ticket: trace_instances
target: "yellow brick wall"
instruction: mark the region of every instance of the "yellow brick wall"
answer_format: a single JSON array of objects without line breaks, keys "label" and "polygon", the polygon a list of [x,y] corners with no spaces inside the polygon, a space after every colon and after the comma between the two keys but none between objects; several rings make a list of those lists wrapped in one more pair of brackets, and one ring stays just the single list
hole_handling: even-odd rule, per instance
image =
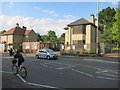
[{"label": "yellow brick wall", "polygon": [[83,34],[74,34],[76,35],[72,35],[72,40],[83,40]]},{"label": "yellow brick wall", "polygon": [[86,28],[86,39],[85,40],[87,44],[90,44],[91,40],[90,37],[91,39],[91,25],[87,25]]},{"label": "yellow brick wall", "polygon": [[97,37],[97,30],[96,32],[97,29],[93,26],[91,26],[91,48],[90,52],[93,53],[97,52],[96,51],[96,47],[95,38],[97,39],[96,35]]},{"label": "yellow brick wall", "polygon": [[13,35],[8,35],[7,38],[7,43],[13,43]]},{"label": "yellow brick wall", "polygon": [[[85,38],[85,42],[87,46],[87,50],[91,53],[96,53],[96,46],[97,48],[95,40],[96,42],[97,39],[97,31],[95,30],[97,30],[94,26],[90,25],[87,25],[86,28],[86,34],[73,34],[73,28],[71,27],[70,26],[68,30],[65,30],[65,45],[66,45],[68,41],[70,45],[70,41],[72,45],[73,44],[73,40],[84,40]],[[100,43],[101,34],[100,30],[99,32],[99,37],[98,35],[99,41]],[[71,39],[69,38],[71,37]],[[71,33],[71,36],[70,35]]]}]

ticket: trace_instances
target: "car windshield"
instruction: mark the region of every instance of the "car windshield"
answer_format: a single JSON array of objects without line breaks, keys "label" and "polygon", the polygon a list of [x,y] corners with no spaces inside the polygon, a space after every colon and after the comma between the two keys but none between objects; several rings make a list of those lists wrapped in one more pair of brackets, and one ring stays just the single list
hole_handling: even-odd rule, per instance
[{"label": "car windshield", "polygon": [[47,52],[52,52],[54,51],[50,49],[46,49]]}]

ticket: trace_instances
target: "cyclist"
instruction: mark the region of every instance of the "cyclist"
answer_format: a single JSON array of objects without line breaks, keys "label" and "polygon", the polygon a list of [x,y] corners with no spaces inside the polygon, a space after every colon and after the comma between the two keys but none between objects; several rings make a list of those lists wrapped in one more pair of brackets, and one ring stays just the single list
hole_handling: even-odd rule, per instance
[{"label": "cyclist", "polygon": [[13,49],[11,48],[10,47],[9,52],[10,56],[14,55],[13,54]]},{"label": "cyclist", "polygon": [[25,60],[23,56],[19,51],[18,49],[14,57],[16,59],[18,59],[18,69],[20,66]]}]

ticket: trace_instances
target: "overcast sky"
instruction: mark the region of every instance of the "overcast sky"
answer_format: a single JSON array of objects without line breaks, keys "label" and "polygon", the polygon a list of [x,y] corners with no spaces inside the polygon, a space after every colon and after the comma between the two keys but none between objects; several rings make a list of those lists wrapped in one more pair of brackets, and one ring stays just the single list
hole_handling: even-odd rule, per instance
[{"label": "overcast sky", "polygon": [[[19,24],[21,28],[23,25],[27,27],[28,31],[30,29],[34,29],[36,33],[40,33],[40,35],[48,34],[46,33],[50,30],[54,30],[56,33],[58,37],[63,33],[65,32],[64,28],[70,23],[74,21],[84,17],[85,19],[90,20],[90,16],[92,13],[96,16],[94,17],[97,18],[96,13],[97,15],[97,2],[43,2],[45,3],[41,2],[2,2],[2,7],[0,7],[0,11],[2,12],[0,15],[0,20],[2,20],[2,22],[0,22],[0,30],[8,30],[16,26],[16,23],[20,23]],[[109,6],[112,8],[118,8],[118,6],[117,2],[100,2],[99,5],[99,11],[108,7]]]}]

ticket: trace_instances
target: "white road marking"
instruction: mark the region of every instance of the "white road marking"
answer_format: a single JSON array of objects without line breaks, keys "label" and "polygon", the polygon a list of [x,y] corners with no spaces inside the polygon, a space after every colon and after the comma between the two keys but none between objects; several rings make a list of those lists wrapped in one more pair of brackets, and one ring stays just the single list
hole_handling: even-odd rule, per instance
[{"label": "white road marking", "polygon": [[110,63],[119,64],[119,62],[108,61],[102,60],[90,59],[84,59],[82,60],[93,61],[103,62]]},{"label": "white road marking", "polygon": [[4,71],[0,71],[1,72],[11,74],[13,74],[13,72]]},{"label": "white road marking", "polygon": [[96,72],[96,73],[100,73],[109,72],[107,70],[105,70]]},{"label": "white road marking", "polygon": [[116,75],[109,74],[103,73],[105,75],[115,77],[120,77],[120,76]]},{"label": "white road marking", "polygon": [[[99,74],[100,73],[104,75],[115,77],[120,77],[118,74],[118,71],[117,73],[115,72],[111,72],[117,75],[110,74],[106,74],[109,73],[111,71],[104,70],[102,71],[95,72]],[[107,72],[108,73],[106,73],[106,72]]]},{"label": "white road marking", "polygon": [[54,88],[59,89],[56,87],[50,86],[38,84],[32,83],[28,83],[26,84],[37,86],[49,88]]},{"label": "white road marking", "polygon": [[72,69],[73,71],[84,74],[88,76],[93,77],[93,75],[83,72],[82,72],[78,70]]},{"label": "white road marking", "polygon": [[17,75],[24,83],[28,83],[18,74]]},{"label": "white road marking", "polygon": [[91,66],[80,64],[76,64],[79,65],[83,66],[94,69],[101,70],[101,68],[99,68]]},{"label": "white road marking", "polygon": [[112,80],[120,80],[120,79],[109,78],[107,77],[96,76],[96,78],[99,78]]},{"label": "white road marking", "polygon": [[[54,88],[62,90],[64,89],[59,89],[61,88],[51,86],[38,84],[28,82],[22,78],[18,73],[17,75],[20,79],[21,80],[25,83],[30,85],[39,86],[47,88]],[[13,74],[13,72],[1,71],[0,72],[6,73]]]},{"label": "white road marking", "polygon": [[58,69],[63,70],[65,68],[55,68]]}]

